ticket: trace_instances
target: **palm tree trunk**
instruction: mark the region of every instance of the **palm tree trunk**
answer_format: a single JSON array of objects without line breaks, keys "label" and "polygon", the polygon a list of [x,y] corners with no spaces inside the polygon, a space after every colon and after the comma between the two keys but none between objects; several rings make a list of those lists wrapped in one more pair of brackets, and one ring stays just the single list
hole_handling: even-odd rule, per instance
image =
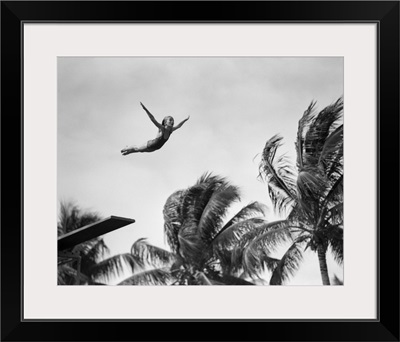
[{"label": "palm tree trunk", "polygon": [[328,273],[328,269],[326,259],[326,248],[325,248],[322,246],[318,246],[317,251],[318,249],[318,256],[320,269],[323,285],[330,285],[330,282]]}]

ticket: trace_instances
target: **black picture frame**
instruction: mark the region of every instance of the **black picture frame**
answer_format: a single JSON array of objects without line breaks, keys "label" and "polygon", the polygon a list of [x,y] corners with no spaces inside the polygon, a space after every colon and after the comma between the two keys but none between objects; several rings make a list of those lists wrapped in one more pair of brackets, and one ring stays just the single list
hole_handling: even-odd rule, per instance
[{"label": "black picture frame", "polygon": [[[252,341],[399,341],[399,183],[399,1],[258,1],[252,2],[228,1],[56,1],[2,1],[1,10],[1,188],[1,341],[136,341],[188,341],[193,340]],[[107,320],[73,320],[69,321],[51,320],[23,321],[22,316],[22,264],[21,236],[23,220],[22,203],[23,198],[22,103],[21,93],[22,75],[21,59],[22,22],[57,22],[61,21],[86,22],[217,22],[222,24],[232,22],[346,22],[350,23],[377,22],[379,27],[378,48],[378,188],[378,300],[378,320],[372,320],[233,320],[143,320],[129,321]],[[361,240],[359,253],[363,253]]]}]

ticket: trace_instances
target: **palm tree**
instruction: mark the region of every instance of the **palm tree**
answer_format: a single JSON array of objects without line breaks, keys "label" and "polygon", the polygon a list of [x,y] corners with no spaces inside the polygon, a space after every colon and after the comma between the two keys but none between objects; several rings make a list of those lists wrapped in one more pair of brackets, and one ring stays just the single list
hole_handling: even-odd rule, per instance
[{"label": "palm tree", "polygon": [[[124,265],[128,265],[132,270],[138,266],[137,262],[130,253],[122,254],[106,258],[109,253],[109,249],[102,238],[97,238],[85,242],[76,246],[65,253],[59,255],[58,278],[58,285],[71,285],[75,284],[82,285],[104,285],[103,281],[107,282],[112,276],[117,276],[123,273],[124,269]],[[89,224],[99,221],[102,218],[96,213],[81,210],[78,206],[72,203],[61,202],[59,219],[57,227],[59,236],[60,236]],[[76,256],[71,259],[70,255]]]},{"label": "palm tree", "polygon": [[167,200],[163,210],[165,222],[164,226],[165,236],[171,251],[167,251],[150,245],[144,240],[138,240],[132,248],[131,253],[149,267],[146,273],[135,275],[121,284],[134,284],[140,282],[141,277],[149,275],[151,284],[196,285],[252,285],[250,281],[246,281],[233,263],[232,255],[237,238],[255,227],[265,225],[265,219],[255,215],[264,215],[264,206],[256,202],[251,203],[243,208],[230,219],[226,220],[229,209],[232,204],[240,199],[239,189],[228,182],[225,178],[207,173],[200,177],[194,185],[184,190],[175,191]]},{"label": "palm tree", "polygon": [[[340,265],[343,261],[343,125],[341,121],[343,109],[343,101],[340,97],[336,102],[328,106],[317,114],[315,112],[315,102],[312,102],[299,121],[298,127],[297,140],[295,144],[297,156],[296,168],[285,155],[277,157],[276,153],[282,142],[282,137],[276,135],[268,140],[263,151],[259,169],[261,178],[268,184],[269,195],[277,211],[285,216],[285,220],[270,223],[270,225],[248,233],[242,238],[236,251],[237,256],[246,272],[253,274],[259,272],[260,265],[264,265],[273,272],[270,281],[270,285],[279,285],[289,278],[298,268],[302,260],[303,251],[308,248],[317,253],[323,285],[330,285],[326,256],[328,247],[333,254],[334,258]],[[271,254],[283,243],[289,242],[290,246],[281,259],[271,258]]]}]

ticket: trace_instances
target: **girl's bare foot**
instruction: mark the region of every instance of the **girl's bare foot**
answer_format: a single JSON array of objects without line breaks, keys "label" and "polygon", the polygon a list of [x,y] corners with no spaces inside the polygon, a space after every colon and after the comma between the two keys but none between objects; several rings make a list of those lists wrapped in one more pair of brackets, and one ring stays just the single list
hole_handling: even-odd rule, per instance
[{"label": "girl's bare foot", "polygon": [[127,147],[121,150],[122,155],[127,155],[131,153],[131,149]]}]

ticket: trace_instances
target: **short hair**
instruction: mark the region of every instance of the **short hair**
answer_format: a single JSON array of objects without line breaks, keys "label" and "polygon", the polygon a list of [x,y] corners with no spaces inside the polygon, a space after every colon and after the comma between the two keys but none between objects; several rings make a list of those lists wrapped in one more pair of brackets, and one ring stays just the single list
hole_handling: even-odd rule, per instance
[{"label": "short hair", "polygon": [[167,119],[170,119],[168,118],[172,119],[172,123],[174,124],[174,120],[172,116],[166,116],[162,121],[162,125],[164,126]]}]

